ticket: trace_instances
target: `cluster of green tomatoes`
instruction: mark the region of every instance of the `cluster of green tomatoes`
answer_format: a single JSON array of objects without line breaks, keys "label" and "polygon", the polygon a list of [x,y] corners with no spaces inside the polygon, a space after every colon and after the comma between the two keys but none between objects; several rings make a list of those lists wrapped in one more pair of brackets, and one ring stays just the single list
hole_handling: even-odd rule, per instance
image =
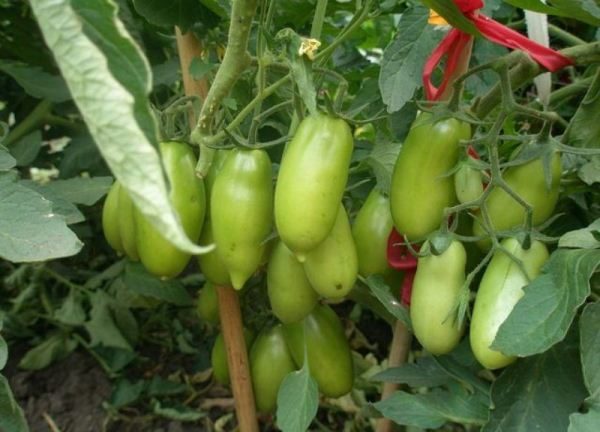
[{"label": "cluster of green tomatoes", "polygon": [[[441,227],[446,209],[458,203],[476,202],[484,191],[481,171],[460,158],[471,135],[470,125],[454,118],[437,119],[425,112],[416,119],[396,161],[389,196],[374,188],[351,224],[342,200],[348,178],[353,149],[353,136],[346,122],[321,113],[304,118],[287,146],[275,177],[268,153],[262,149],[218,150],[206,179],[198,179],[194,172],[197,158],[185,142],[161,142],[160,151],[170,186],[170,199],[188,236],[203,245],[214,244],[215,250],[197,257],[201,272],[207,281],[199,307],[203,316],[217,321],[216,288],[229,285],[240,291],[254,274],[266,267],[266,284],[272,313],[281,323],[262,331],[255,339],[249,330],[246,337],[250,350],[250,367],[259,411],[273,411],[279,387],[285,375],[307,364],[323,395],[335,398],[351,391],[353,380],[352,356],[341,322],[333,310],[319,299],[336,301],[345,297],[353,288],[359,273],[365,277],[375,274],[391,275],[386,254],[389,233],[394,227],[408,242],[421,242]],[[453,239],[443,251],[432,250],[426,241],[422,246],[410,301],[410,313],[414,335],[426,350],[436,355],[449,352],[457,345],[466,329],[453,314],[466,280],[466,252],[462,242]],[[515,359],[489,348],[497,331],[523,293],[521,288],[537,275],[549,255],[544,245],[536,240],[526,249],[514,238],[506,238],[489,263],[477,293],[470,326],[470,339],[473,352],[484,368],[501,368]],[[177,249],[136,210],[125,189],[115,182],[105,202],[103,223],[106,239],[114,249],[143,264],[150,273],[162,278],[176,277],[187,265],[191,256]],[[506,168],[501,176],[511,189],[533,208],[533,224],[540,224],[551,216],[556,204],[561,170],[560,154],[551,154],[551,177],[549,185],[540,158]],[[494,186],[483,203],[495,233],[523,225],[526,209],[503,189]],[[212,353],[214,376],[223,384],[229,381],[223,339],[218,337]],[[491,233],[486,231],[475,208],[470,235],[481,237],[478,246],[489,250]]]}]

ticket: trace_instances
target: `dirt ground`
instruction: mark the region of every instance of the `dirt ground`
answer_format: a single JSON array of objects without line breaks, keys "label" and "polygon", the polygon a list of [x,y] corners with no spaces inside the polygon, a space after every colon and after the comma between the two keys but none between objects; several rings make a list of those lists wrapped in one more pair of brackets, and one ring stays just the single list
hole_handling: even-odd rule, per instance
[{"label": "dirt ground", "polygon": [[[85,353],[75,352],[67,358],[41,371],[23,371],[16,368],[19,356],[18,349],[11,351],[10,361],[3,373],[8,377],[15,396],[25,413],[31,432],[131,432],[198,432],[212,430],[211,428],[174,421],[161,420],[126,423],[113,420],[109,422],[106,411],[102,407],[102,403],[110,398],[111,390],[111,382],[95,360]],[[57,427],[53,430],[52,422]]]}]

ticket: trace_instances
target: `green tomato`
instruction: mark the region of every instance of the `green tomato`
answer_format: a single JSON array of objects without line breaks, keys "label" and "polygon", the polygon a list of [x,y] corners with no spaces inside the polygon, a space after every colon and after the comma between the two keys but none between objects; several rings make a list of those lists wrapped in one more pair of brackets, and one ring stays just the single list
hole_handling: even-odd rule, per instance
[{"label": "green tomato", "polygon": [[[550,169],[551,181],[550,188],[547,188],[542,159],[536,159],[525,164],[508,168],[503,172],[502,177],[511,189],[533,208],[532,222],[534,226],[544,223],[552,214],[558,201],[562,167],[561,158],[559,152],[554,152],[551,157]],[[519,226],[525,223],[526,213],[524,208],[503,189],[496,187],[488,195],[485,205],[494,231],[505,231]],[[473,224],[473,232],[475,236],[481,236],[486,233],[477,218]],[[489,249],[491,243],[487,238],[477,243],[482,249]]]},{"label": "green tomato", "polygon": [[197,307],[197,311],[200,318],[214,325],[219,324],[219,309],[217,292],[215,286],[208,280],[198,294]]},{"label": "green tomato", "polygon": [[303,266],[283,242],[278,241],[271,254],[267,271],[267,285],[270,304],[274,315],[284,323],[296,322],[301,320],[312,311],[318,301],[319,296],[312,287],[305,273]]},{"label": "green tomato", "polygon": [[529,249],[525,251],[515,238],[508,238],[502,241],[502,246],[517,259],[522,262],[525,272],[503,251],[499,249],[494,254],[483,276],[477,293],[471,320],[470,333],[470,340],[473,353],[481,365],[488,369],[496,369],[504,367],[515,361],[516,357],[508,356],[490,347],[494,340],[500,326],[506,319],[524,293],[523,288],[540,273],[542,266],[550,257],[544,244],[538,241],[533,241]]},{"label": "green tomato", "polygon": [[284,243],[303,261],[305,254],[313,249],[323,241],[333,227],[346,184],[353,147],[353,138],[349,127],[344,120],[333,118],[323,114],[307,116],[300,124],[282,159],[275,192],[275,220],[278,232]]},{"label": "green tomato", "polygon": [[356,249],[346,211],[342,204],[338,204],[338,214],[334,226],[326,238],[315,248],[306,254],[306,259],[304,263],[304,268],[307,277],[315,291],[325,298],[338,299],[347,295],[353,287],[358,273],[358,261]]},{"label": "green tomato", "polygon": [[250,353],[250,369],[256,405],[258,411],[264,413],[274,412],[276,405],[278,392],[281,384],[285,377],[290,373],[296,370],[296,366],[285,341],[281,325],[277,325],[271,329],[258,335],[252,346]]},{"label": "green tomato", "polygon": [[120,253],[124,253],[123,244],[121,240],[119,218],[120,218],[118,205],[119,197],[120,185],[118,181],[115,181],[112,185],[107,195],[103,208],[102,219],[102,223],[104,235],[109,245],[116,251]]},{"label": "green tomato", "polygon": [[[211,252],[199,255],[198,256],[198,263],[201,271],[206,279],[207,280],[218,286],[230,286],[231,284],[228,271],[215,248]],[[200,245],[210,245],[214,243],[214,240],[211,219],[206,219],[201,236],[199,241]]]},{"label": "green tomato", "polygon": [[459,141],[469,139],[471,135],[470,126],[454,118],[450,118],[434,122],[431,114],[422,112],[413,124],[405,141],[402,146],[393,172],[390,195],[391,211],[395,226],[399,233],[406,235],[409,240],[419,240],[438,229],[442,221],[444,209],[455,204],[457,199],[455,194],[453,177],[449,174],[457,163],[461,148]]},{"label": "green tomato", "polygon": [[214,239],[218,254],[228,270],[233,287],[238,290],[242,288],[244,284],[258,269],[265,249],[265,241],[271,232],[273,213],[273,195],[271,162],[265,150],[249,150],[235,149],[229,155],[215,181],[212,192],[211,216]]},{"label": "green tomato", "polygon": [[210,199],[213,187],[218,174],[221,170],[223,166],[226,159],[230,152],[229,150],[217,150],[214,155],[210,168],[207,174],[204,179],[204,183],[206,191],[207,203],[207,210],[206,212],[208,220],[210,217]]},{"label": "green tomato", "polygon": [[393,221],[391,215],[389,198],[382,192],[375,187],[370,193],[357,215],[352,228],[352,232],[356,247],[358,258],[359,272],[364,278],[374,274],[388,274],[391,270],[388,264],[387,257],[387,248],[388,238],[393,227]]},{"label": "green tomato", "polygon": [[339,397],[351,391],[354,378],[352,354],[341,323],[335,312],[327,305],[317,305],[309,315],[301,322],[284,325],[284,332],[288,346],[297,365],[302,367],[305,357],[305,348],[310,373],[317,383],[321,392],[328,397]]},{"label": "green tomato", "polygon": [[122,185],[119,189],[118,203],[119,221],[119,233],[126,256],[133,261],[139,261],[139,256],[136,238],[135,208],[129,194],[125,188]]},{"label": "green tomato", "polygon": [[456,195],[459,203],[465,203],[474,201],[481,197],[484,191],[481,172],[477,169],[463,162],[454,176],[454,183]]},{"label": "green tomato", "polygon": [[[219,333],[216,339],[211,352],[211,363],[213,371],[213,374],[217,382],[223,385],[229,385],[230,383],[229,366],[228,368],[227,353],[224,338],[222,333]],[[246,347],[246,351],[251,346],[254,336],[250,330],[244,328],[243,330]]]},{"label": "green tomato", "polygon": [[[453,350],[458,344],[464,331],[464,326],[459,326],[453,314],[453,310],[459,298],[465,280],[466,250],[459,241],[454,240],[446,250],[438,256],[430,255],[419,258],[411,294],[410,314],[414,335],[425,349],[435,355],[446,354]],[[424,247],[426,251],[427,242]]]},{"label": "green tomato", "polygon": [[[170,185],[169,198],[188,237],[194,242],[198,242],[204,221],[206,205],[205,192],[203,182],[195,174],[196,158],[192,149],[189,145],[181,142],[161,142],[160,151],[164,168]],[[136,231],[137,248],[142,262],[149,272],[159,277],[168,278],[177,276],[187,265],[192,255],[177,248],[137,210],[136,215]]]}]

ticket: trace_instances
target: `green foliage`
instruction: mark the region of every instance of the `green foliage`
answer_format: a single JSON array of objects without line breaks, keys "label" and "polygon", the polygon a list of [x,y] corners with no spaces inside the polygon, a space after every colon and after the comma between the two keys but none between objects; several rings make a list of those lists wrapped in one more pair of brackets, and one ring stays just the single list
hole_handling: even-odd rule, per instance
[{"label": "green foliage", "polygon": [[299,371],[290,373],[281,384],[277,399],[277,426],[284,432],[299,432],[307,430],[317,412],[318,406],[318,388],[317,384],[310,374],[308,367],[308,361]]},{"label": "green foliage", "polygon": [[[203,252],[185,237],[169,203],[167,182],[156,149],[159,134],[174,130],[182,140],[197,144],[189,134],[188,113],[201,103],[183,98],[182,72],[210,83],[221,70],[232,0],[40,1],[1,0],[0,61],[0,298],[0,368],[17,366],[35,373],[78,350],[92,356],[113,382],[112,394],[104,405],[108,422],[148,422],[155,419],[223,425],[233,414],[200,409],[203,398],[222,397],[225,391],[211,381],[209,354],[217,329],[196,318],[194,298],[204,279],[193,263],[178,279],[162,280],[150,275],[142,265],[114,255],[99,231],[102,200],[115,177],[125,185],[146,216],[182,249]],[[472,165],[497,188],[502,170],[526,162],[527,156],[509,156],[524,142],[537,141],[562,152],[563,175],[557,215],[539,227],[523,224],[498,234],[497,242],[509,235],[543,240],[553,252],[541,276],[532,281],[497,335],[493,347],[520,357],[514,365],[499,372],[482,371],[465,340],[448,355],[433,357],[413,343],[408,364],[382,371],[390,333],[381,329],[398,319],[410,327],[408,311],[396,298],[399,284],[375,275],[357,283],[348,302],[333,307],[342,316],[354,351],[355,381],[352,393],[338,400],[319,398],[317,386],[306,367],[287,376],[279,390],[277,416],[260,425],[296,432],[310,429],[369,430],[378,412],[404,426],[433,429],[529,430],[595,432],[600,421],[598,270],[600,259],[600,167],[598,122],[600,79],[596,58],[600,9],[596,0],[487,0],[481,12],[524,33],[521,8],[550,14],[552,47],[566,50],[579,65],[553,76],[553,94],[544,113],[532,96],[533,69],[507,50],[479,37],[474,42],[471,66],[482,68],[465,80],[465,92],[452,111],[438,106],[438,116],[452,115],[470,123],[481,160]],[[421,103],[423,63],[448,29],[427,24],[430,6],[462,31],[477,33],[450,0],[327,2],[324,21],[313,20],[317,1],[277,0],[253,17],[244,69],[211,109],[214,115],[207,137],[210,147],[264,146],[277,173],[284,147],[307,112],[326,111],[351,125],[355,145],[343,201],[351,220],[372,187],[389,192],[393,167],[418,110],[430,109]],[[460,306],[466,312],[486,264],[465,224],[482,213],[483,201],[451,210],[456,222],[445,225],[443,236],[465,239],[471,272]],[[264,261],[241,293],[245,325],[256,331],[272,323],[264,286]],[[0,374],[0,430],[27,432],[26,419],[4,377]],[[198,35],[204,52],[181,72],[173,26]],[[297,53],[303,38],[316,31],[321,43],[314,60]],[[377,403],[382,381],[403,384],[403,389]],[[510,80],[497,74],[510,65]],[[439,83],[443,65],[432,76]],[[542,132],[547,128],[561,141]]]}]

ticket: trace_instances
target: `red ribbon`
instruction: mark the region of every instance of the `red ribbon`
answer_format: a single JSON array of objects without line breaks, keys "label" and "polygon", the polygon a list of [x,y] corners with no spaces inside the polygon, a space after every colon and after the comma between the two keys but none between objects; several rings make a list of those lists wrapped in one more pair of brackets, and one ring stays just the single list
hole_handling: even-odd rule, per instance
[{"label": "red ribbon", "polygon": [[[515,31],[486,16],[482,15],[476,11],[484,6],[483,0],[453,0],[466,18],[472,22],[483,36],[494,43],[513,49],[519,49],[527,53],[538,63],[547,69],[553,72],[573,63],[572,60],[556,51],[535,42]],[[433,52],[424,66],[423,79],[426,96],[428,100],[437,100],[444,92],[459,62],[461,55],[469,41],[471,36],[457,29],[452,29]],[[440,86],[436,88],[431,81],[431,77],[435,69],[446,54],[447,56],[446,66]]]},{"label": "red ribbon", "polygon": [[404,275],[401,290],[401,300],[404,305],[410,305],[410,300],[412,289],[412,285],[417,266],[417,258],[412,255],[408,247],[404,243],[403,245],[404,239],[394,228],[388,237],[387,250],[387,257],[389,266],[394,269],[403,271]]}]

